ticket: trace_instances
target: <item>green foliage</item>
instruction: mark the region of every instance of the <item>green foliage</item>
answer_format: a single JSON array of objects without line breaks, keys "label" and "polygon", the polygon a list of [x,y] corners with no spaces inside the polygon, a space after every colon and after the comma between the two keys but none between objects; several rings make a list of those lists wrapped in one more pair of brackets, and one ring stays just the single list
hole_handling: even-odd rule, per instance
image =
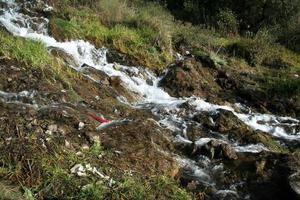
[{"label": "green foliage", "polygon": [[23,188],[24,192],[24,196],[26,200],[34,200],[33,194],[31,190],[25,187]]},{"label": "green foliage", "polygon": [[83,189],[81,191],[79,195],[78,194],[78,199],[87,200],[97,200],[104,199],[104,197],[106,193],[106,189],[103,185],[99,184],[91,184],[89,185],[88,185]]},{"label": "green foliage", "polygon": [[[276,52],[278,45],[274,45],[275,38],[267,28],[260,28],[255,35],[251,32],[246,32],[246,39],[237,35],[239,27],[240,13],[236,13],[238,10],[229,6],[219,7],[216,11],[214,19],[209,20],[214,21],[217,31],[206,26],[198,26],[174,20],[174,17],[160,5],[139,0],[129,2],[122,0],[102,0],[89,3],[84,3],[80,1],[68,1],[64,5],[64,9],[60,9],[59,15],[55,15],[51,21],[51,29],[54,36],[59,39],[65,39],[76,38],[89,40],[99,47],[104,45],[116,49],[120,52],[128,55],[139,64],[157,69],[161,69],[172,61],[172,50],[174,47],[180,49],[182,45],[189,48],[200,49],[210,53],[213,52],[217,53],[222,52],[224,49],[232,55],[245,59],[250,65],[254,66],[260,64],[267,57],[275,56],[285,57],[283,60],[291,62],[287,58],[288,53],[281,54]],[[178,4],[189,8],[190,13],[194,9],[199,9],[197,1],[183,1],[183,5],[179,2]],[[167,4],[176,4],[176,2],[167,2]],[[221,5],[220,1],[216,6]]]},{"label": "green foliage", "polygon": [[23,196],[17,187],[13,187],[7,184],[8,183],[0,182],[0,199],[13,200],[23,200],[24,198]]},{"label": "green foliage", "polygon": [[86,153],[90,154],[90,156],[94,156],[98,157],[101,153],[102,151],[102,147],[100,143],[101,142],[95,141]]},{"label": "green foliage", "polygon": [[105,23],[109,25],[111,25],[119,23],[127,22],[134,18],[136,14],[136,10],[129,6],[128,5],[126,1],[116,0],[103,0],[100,2],[98,2],[98,8],[100,12],[101,18],[101,20]]},{"label": "green foliage", "polygon": [[298,15],[294,17],[288,22],[287,26],[282,28],[279,32],[279,41],[280,43],[297,52],[300,53],[300,14],[298,14]]},{"label": "green foliage", "polygon": [[235,14],[231,10],[227,9],[223,9],[225,10],[220,10],[217,16],[217,25],[220,32],[225,35],[235,35],[238,33],[239,23],[237,19]]},{"label": "green foliage", "polygon": [[30,69],[37,70],[41,70],[44,74],[46,79],[53,82],[56,81],[60,81],[69,87],[71,86],[71,82],[78,78],[78,74],[73,70],[69,68],[65,69],[67,67],[49,54],[47,49],[41,42],[37,41],[29,40],[22,38],[18,38],[10,35],[0,30],[0,57],[13,60],[23,64]]},{"label": "green foliage", "polygon": [[153,197],[148,196],[147,193],[148,193],[150,189],[149,186],[145,185],[143,184],[145,183],[140,182],[129,176],[127,176],[119,183],[119,187],[118,190],[113,193],[113,199],[126,199],[143,200],[149,198],[147,199],[152,199]]},{"label": "green foliage", "polygon": [[178,183],[171,178],[167,176],[156,176],[145,180],[139,179],[134,178],[130,176],[125,176],[120,182],[118,188],[113,193],[113,199],[125,199],[142,200],[147,199],[151,200],[158,199],[166,199],[183,200],[187,200],[192,199],[191,195],[185,190],[179,187]]},{"label": "green foliage", "polygon": [[244,39],[245,38],[238,40],[238,41],[231,44],[226,47],[228,52],[230,53],[230,55],[240,58],[245,59],[249,65],[254,66],[255,66],[260,63],[262,54],[262,50],[263,46],[261,46],[253,40],[251,39]]},{"label": "green foliage", "polygon": [[276,78],[272,78],[268,79],[268,85],[269,93],[273,95],[285,96],[289,97],[296,96],[300,96],[300,79],[297,77],[274,77]]},{"label": "green foliage", "polygon": [[158,176],[160,177],[156,177],[152,178],[152,184],[154,188],[155,192],[156,190],[157,192],[165,195],[171,199],[178,200],[187,200],[192,199],[190,195],[187,191],[183,189],[178,187],[178,182],[177,184],[174,180],[167,176]]},{"label": "green foliage", "polygon": [[286,25],[286,22],[299,12],[300,6],[300,2],[297,0],[274,0],[270,1],[260,0],[242,0],[238,1],[234,0],[226,0],[222,1],[216,0],[207,1],[191,0],[155,0],[167,5],[167,6],[172,12],[178,18],[182,20],[193,22],[195,24],[208,24],[212,26],[216,26],[217,24],[219,12],[220,10],[227,9],[232,10],[236,14],[237,18],[241,23],[241,30],[249,30],[253,32],[257,32],[259,30],[264,27],[268,27],[277,25],[284,26]]}]

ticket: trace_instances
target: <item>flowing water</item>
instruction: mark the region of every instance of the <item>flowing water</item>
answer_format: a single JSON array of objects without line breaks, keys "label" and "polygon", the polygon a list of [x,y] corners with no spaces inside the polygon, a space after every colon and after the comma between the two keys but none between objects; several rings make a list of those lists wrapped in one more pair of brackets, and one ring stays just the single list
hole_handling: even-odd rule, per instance
[{"label": "flowing water", "polygon": [[[19,4],[12,0],[5,0],[6,6],[0,10],[0,22],[12,35],[42,42],[49,48],[58,48],[73,57],[75,65],[69,66],[79,71],[80,73],[82,65],[86,64],[104,72],[109,76],[119,76],[124,87],[138,95],[135,103],[130,103],[132,107],[147,109],[151,110],[154,115],[158,116],[160,126],[171,130],[174,134],[174,142],[187,143],[193,143],[186,137],[187,127],[197,123],[192,120],[195,115],[202,112],[216,113],[225,110],[231,112],[244,123],[255,130],[259,130],[267,133],[278,139],[291,140],[298,142],[300,141],[300,132],[297,132],[295,127],[300,123],[298,119],[294,119],[289,117],[281,117],[273,115],[257,113],[252,113],[250,109],[238,104],[234,106],[245,107],[247,109],[237,109],[242,111],[237,112],[233,107],[213,104],[209,103],[198,97],[180,98],[171,97],[168,93],[158,86],[159,82],[164,76],[158,77],[149,70],[142,67],[125,66],[107,62],[106,57],[107,49],[103,48],[99,49],[95,48],[90,42],[79,40],[60,42],[48,35],[48,19],[40,16],[37,18],[21,13]],[[214,179],[215,175],[225,170],[221,162],[217,165],[208,158],[204,156],[194,160],[178,156],[177,160],[179,164],[190,170],[189,175],[194,177],[202,183],[216,187],[216,195],[222,196],[230,195],[237,196],[234,185],[219,187]],[[194,143],[199,146],[206,144],[212,140],[218,140],[219,142],[231,144],[237,152],[243,152],[256,153],[269,150],[261,144],[250,144],[242,146],[235,142],[217,134],[211,134],[211,137],[202,138]],[[0,98],[7,100],[17,100],[21,97],[33,98],[35,93],[23,92],[17,94],[11,93],[0,92]],[[183,112],[181,105],[186,104],[193,108],[191,112]],[[127,101],[124,97],[120,97],[123,103]],[[149,85],[147,80],[151,80],[153,84]],[[51,7],[45,7],[45,10],[51,10]],[[98,128],[101,129],[106,128],[103,126]]]}]

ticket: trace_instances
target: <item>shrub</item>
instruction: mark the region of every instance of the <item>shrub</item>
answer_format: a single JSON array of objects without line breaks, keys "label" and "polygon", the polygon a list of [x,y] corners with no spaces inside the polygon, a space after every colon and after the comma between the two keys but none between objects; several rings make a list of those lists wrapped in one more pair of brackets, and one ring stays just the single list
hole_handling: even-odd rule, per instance
[{"label": "shrub", "polygon": [[254,67],[255,66],[260,63],[262,54],[262,47],[257,44],[254,40],[248,39],[240,39],[240,40],[229,45],[226,48],[230,55],[240,58],[244,59],[249,65]]},{"label": "shrub", "polygon": [[288,48],[300,53],[300,15],[297,16],[290,20],[287,26],[288,27],[283,28],[280,33],[279,36],[279,42],[287,47],[289,47]]},{"label": "shrub", "polygon": [[238,33],[238,29],[239,25],[236,15],[234,14],[232,10],[226,9],[222,10],[220,10],[217,16],[217,25],[220,32],[225,35],[235,35]]},{"label": "shrub", "polygon": [[300,79],[297,77],[275,77],[277,78],[270,79],[268,83],[268,89],[270,94],[275,94],[275,95],[291,97],[293,96],[300,95]]}]

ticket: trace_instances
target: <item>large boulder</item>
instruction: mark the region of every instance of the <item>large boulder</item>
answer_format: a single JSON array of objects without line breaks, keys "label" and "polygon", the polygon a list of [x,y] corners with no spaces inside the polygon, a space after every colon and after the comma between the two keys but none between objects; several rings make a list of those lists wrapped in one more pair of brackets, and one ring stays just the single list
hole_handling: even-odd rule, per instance
[{"label": "large boulder", "polygon": [[194,95],[204,97],[210,96],[218,92],[219,88],[218,84],[214,81],[214,77],[211,72],[211,69],[203,67],[202,63],[197,61],[193,58],[187,58],[187,59],[179,61],[171,66],[167,72],[164,77],[160,82],[159,85],[164,88],[167,92],[173,96],[178,97],[188,97]]},{"label": "large boulder", "polygon": [[294,192],[296,193],[299,199],[300,199],[300,172],[299,172],[292,174],[289,178],[289,183]]},{"label": "large boulder", "polygon": [[234,149],[230,144],[218,141],[219,140],[212,140],[207,143],[203,145],[197,146],[196,144],[196,148],[194,148],[193,154],[197,154],[200,153],[209,157],[219,159],[219,158],[228,159],[232,159],[234,160],[238,158],[238,157]]}]

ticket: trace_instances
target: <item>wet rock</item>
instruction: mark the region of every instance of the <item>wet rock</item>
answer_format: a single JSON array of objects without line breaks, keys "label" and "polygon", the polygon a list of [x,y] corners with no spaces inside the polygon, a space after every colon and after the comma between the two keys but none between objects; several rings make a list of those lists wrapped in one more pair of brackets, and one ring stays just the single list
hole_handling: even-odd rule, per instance
[{"label": "wet rock", "polygon": [[289,183],[294,192],[296,193],[299,199],[300,199],[300,172],[299,172],[292,174],[289,178]]},{"label": "wet rock", "polygon": [[2,2],[1,0],[0,5],[0,9],[3,9],[7,7],[7,3],[6,2]]},{"label": "wet rock", "polygon": [[118,50],[110,49],[111,50],[107,51],[106,57],[107,55],[107,62],[110,63],[116,63],[127,66],[132,66],[136,65],[137,62],[132,58],[131,58],[128,56],[122,53],[117,51]]},{"label": "wet rock", "polygon": [[213,137],[217,139],[223,139],[233,141],[243,146],[244,145],[255,144],[259,144],[265,147],[264,149],[268,149],[268,150],[281,152],[286,150],[284,146],[283,146],[273,138],[269,133],[265,133],[259,130],[255,130],[247,125],[243,122],[236,116],[230,111],[223,110],[219,110],[215,113],[202,113],[195,115],[193,119],[201,124],[199,132],[207,132],[210,134],[203,137]]},{"label": "wet rock", "polygon": [[81,72],[86,75],[94,81],[101,83],[105,85],[109,85],[109,79],[110,79],[108,75],[103,72],[92,67],[86,64],[83,64],[81,67]]},{"label": "wet rock", "polygon": [[218,158],[233,159],[233,160],[238,158],[238,157],[233,147],[229,144],[221,142],[217,140],[212,140],[210,141],[204,145],[198,146],[196,145],[192,153],[193,154],[199,154],[207,156],[211,158]]},{"label": "wet rock", "polygon": [[36,0],[32,0],[34,1],[25,1],[22,5],[22,12],[31,15],[35,15],[39,14],[44,16],[48,16],[49,17],[54,10],[52,9],[54,8],[48,5],[47,5],[46,1]]},{"label": "wet rock", "polygon": [[289,155],[284,154],[280,154],[268,152],[262,152],[258,154],[251,154],[247,153],[239,154],[239,159],[235,160],[225,161],[225,165],[228,170],[227,175],[224,184],[231,184],[238,180],[245,180],[246,182],[239,187],[236,187],[241,197],[247,196],[251,199],[260,200],[275,200],[288,199],[295,200],[297,199],[290,186],[288,176],[289,178],[290,168],[287,162],[289,159]]},{"label": "wet rock", "polygon": [[240,198],[236,191],[228,190],[220,190],[218,191],[214,194],[213,199],[218,200],[236,200],[240,199]]},{"label": "wet rock", "polygon": [[214,129],[215,125],[215,123],[213,119],[210,115],[212,115],[208,112],[201,112],[199,113],[195,115],[194,114],[193,120],[201,124],[205,127],[209,129]]},{"label": "wet rock", "polygon": [[77,63],[74,61],[73,57],[64,51],[60,49],[55,47],[51,47],[49,50],[52,55],[61,59],[68,65],[70,65],[74,67],[77,67]]},{"label": "wet rock", "polygon": [[153,86],[153,80],[148,78],[146,81],[146,82],[148,85]]},{"label": "wet rock", "polygon": [[223,133],[227,132],[234,129],[239,129],[242,125],[244,128],[244,123],[237,118],[231,111],[221,110],[220,109],[220,113],[215,116],[214,115],[214,120],[217,127],[218,132]]}]

